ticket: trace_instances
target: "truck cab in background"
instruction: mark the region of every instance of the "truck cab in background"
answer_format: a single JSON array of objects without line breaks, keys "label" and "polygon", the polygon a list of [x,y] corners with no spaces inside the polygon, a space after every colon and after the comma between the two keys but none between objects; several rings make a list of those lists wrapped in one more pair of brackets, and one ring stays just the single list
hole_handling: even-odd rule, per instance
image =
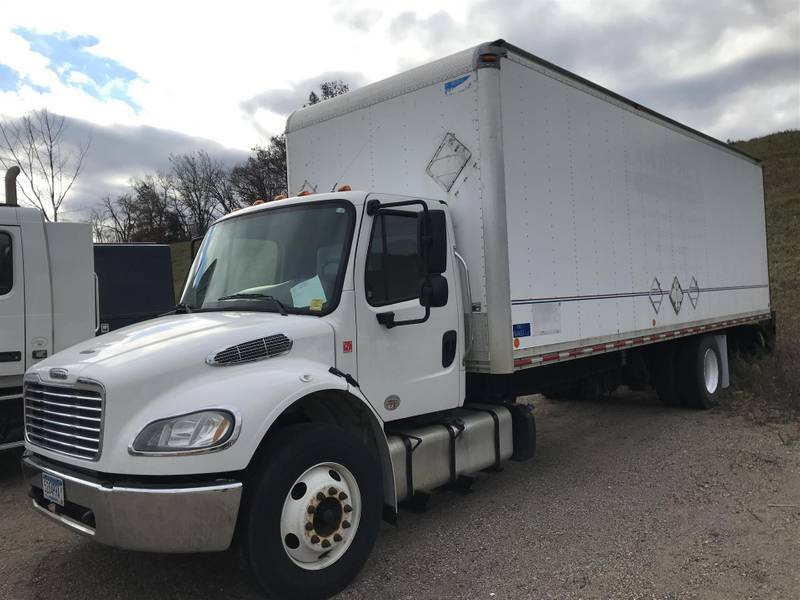
[{"label": "truck cab in background", "polygon": [[93,335],[97,327],[97,300],[93,263],[91,229],[87,223],[48,223],[39,210],[18,206],[16,202],[15,173],[11,169],[6,177],[6,204],[0,204],[0,450],[22,445],[23,432],[22,381],[26,370],[41,360]]}]

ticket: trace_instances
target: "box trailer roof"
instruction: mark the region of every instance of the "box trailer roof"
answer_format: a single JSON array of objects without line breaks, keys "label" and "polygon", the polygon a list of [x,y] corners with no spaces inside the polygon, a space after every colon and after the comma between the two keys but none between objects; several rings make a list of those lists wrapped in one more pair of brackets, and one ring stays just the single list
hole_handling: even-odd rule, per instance
[{"label": "box trailer roof", "polygon": [[480,44],[444,58],[434,61],[317,104],[297,110],[287,118],[286,132],[290,133],[304,128],[378,103],[427,86],[471,72],[485,64],[482,57],[515,54],[575,83],[595,91],[648,117],[683,132],[692,137],[713,144],[756,164],[761,164],[760,160],[724,142],[677,121],[539,57],[503,40],[499,39],[494,41]]}]

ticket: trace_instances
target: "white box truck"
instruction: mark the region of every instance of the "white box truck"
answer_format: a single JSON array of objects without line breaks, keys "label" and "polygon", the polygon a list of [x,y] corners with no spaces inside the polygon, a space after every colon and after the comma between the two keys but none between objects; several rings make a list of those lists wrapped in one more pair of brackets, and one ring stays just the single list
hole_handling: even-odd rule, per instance
[{"label": "white box truck", "polygon": [[14,167],[6,173],[6,204],[0,204],[0,451],[23,445],[23,417],[22,384],[25,371],[44,358],[93,336],[98,324],[95,280],[93,269],[91,229],[87,223],[46,223],[40,210],[17,206],[15,180],[20,168]]},{"label": "white box truck", "polygon": [[328,596],[347,585],[367,559],[382,517],[395,520],[399,502],[424,499],[424,493],[510,459],[531,458],[536,432],[530,408],[516,398],[579,380],[610,384],[631,379],[645,367],[662,398],[696,407],[713,407],[727,379],[726,336],[765,329],[771,324],[761,167],[756,160],[499,40],[468,50],[294,113],[287,122],[289,181],[295,196],[227,214],[210,228],[197,252],[176,314],[120,330],[62,352],[28,370],[25,382],[27,452],[24,459],[34,510],[75,531],[115,547],[156,552],[224,551],[237,537],[260,584],[270,596],[307,598]]},{"label": "white box truck", "polygon": [[84,223],[47,222],[39,209],[18,206],[15,181],[20,169],[16,166],[6,172],[6,203],[0,205],[0,452],[20,447],[24,444],[23,374],[34,364],[52,354],[101,333],[163,314],[174,306],[174,296],[170,249],[168,245],[145,244],[93,244],[91,227]]}]

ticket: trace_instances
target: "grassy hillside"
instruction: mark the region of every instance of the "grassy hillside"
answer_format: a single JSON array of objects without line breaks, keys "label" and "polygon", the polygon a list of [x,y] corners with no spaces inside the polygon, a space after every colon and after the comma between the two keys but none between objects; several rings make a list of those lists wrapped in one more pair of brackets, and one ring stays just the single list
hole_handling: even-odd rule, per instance
[{"label": "grassy hillside", "polygon": [[734,404],[745,408],[757,421],[782,420],[800,416],[800,131],[787,131],[745,141],[734,142],[734,146],[762,160],[764,168],[770,278],[773,307],[777,312],[777,347],[772,355],[735,361],[733,366],[736,388],[733,392]]},{"label": "grassy hillside", "polygon": [[182,290],[190,265],[190,242],[178,242],[171,245],[172,260],[173,266],[173,279],[175,290],[176,301],[179,300]]},{"label": "grassy hillside", "polygon": [[798,277],[800,270],[800,131],[787,131],[745,141],[736,142],[734,146],[763,161],[765,182],[769,260],[772,296],[774,307],[779,313],[779,337],[797,337],[800,332],[800,291]]}]

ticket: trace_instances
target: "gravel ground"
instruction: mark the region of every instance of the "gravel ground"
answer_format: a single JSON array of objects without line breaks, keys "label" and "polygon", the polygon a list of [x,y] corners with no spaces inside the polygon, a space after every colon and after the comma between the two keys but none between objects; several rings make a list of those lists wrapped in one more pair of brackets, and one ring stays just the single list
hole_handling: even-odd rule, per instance
[{"label": "gravel ground", "polygon": [[[400,528],[384,525],[372,555],[362,574],[340,598],[720,598],[800,598],[800,430],[798,424],[762,427],[723,411],[697,412],[663,407],[652,398],[625,395],[595,403],[536,400],[539,433],[538,455],[528,463],[509,463],[501,473],[480,475],[471,493],[464,495],[448,491],[435,493],[427,513],[401,512]],[[0,599],[259,598],[260,592],[234,552],[218,555],[147,555],[104,548],[68,532],[34,514],[29,507],[18,469],[19,454],[0,456]]]}]

